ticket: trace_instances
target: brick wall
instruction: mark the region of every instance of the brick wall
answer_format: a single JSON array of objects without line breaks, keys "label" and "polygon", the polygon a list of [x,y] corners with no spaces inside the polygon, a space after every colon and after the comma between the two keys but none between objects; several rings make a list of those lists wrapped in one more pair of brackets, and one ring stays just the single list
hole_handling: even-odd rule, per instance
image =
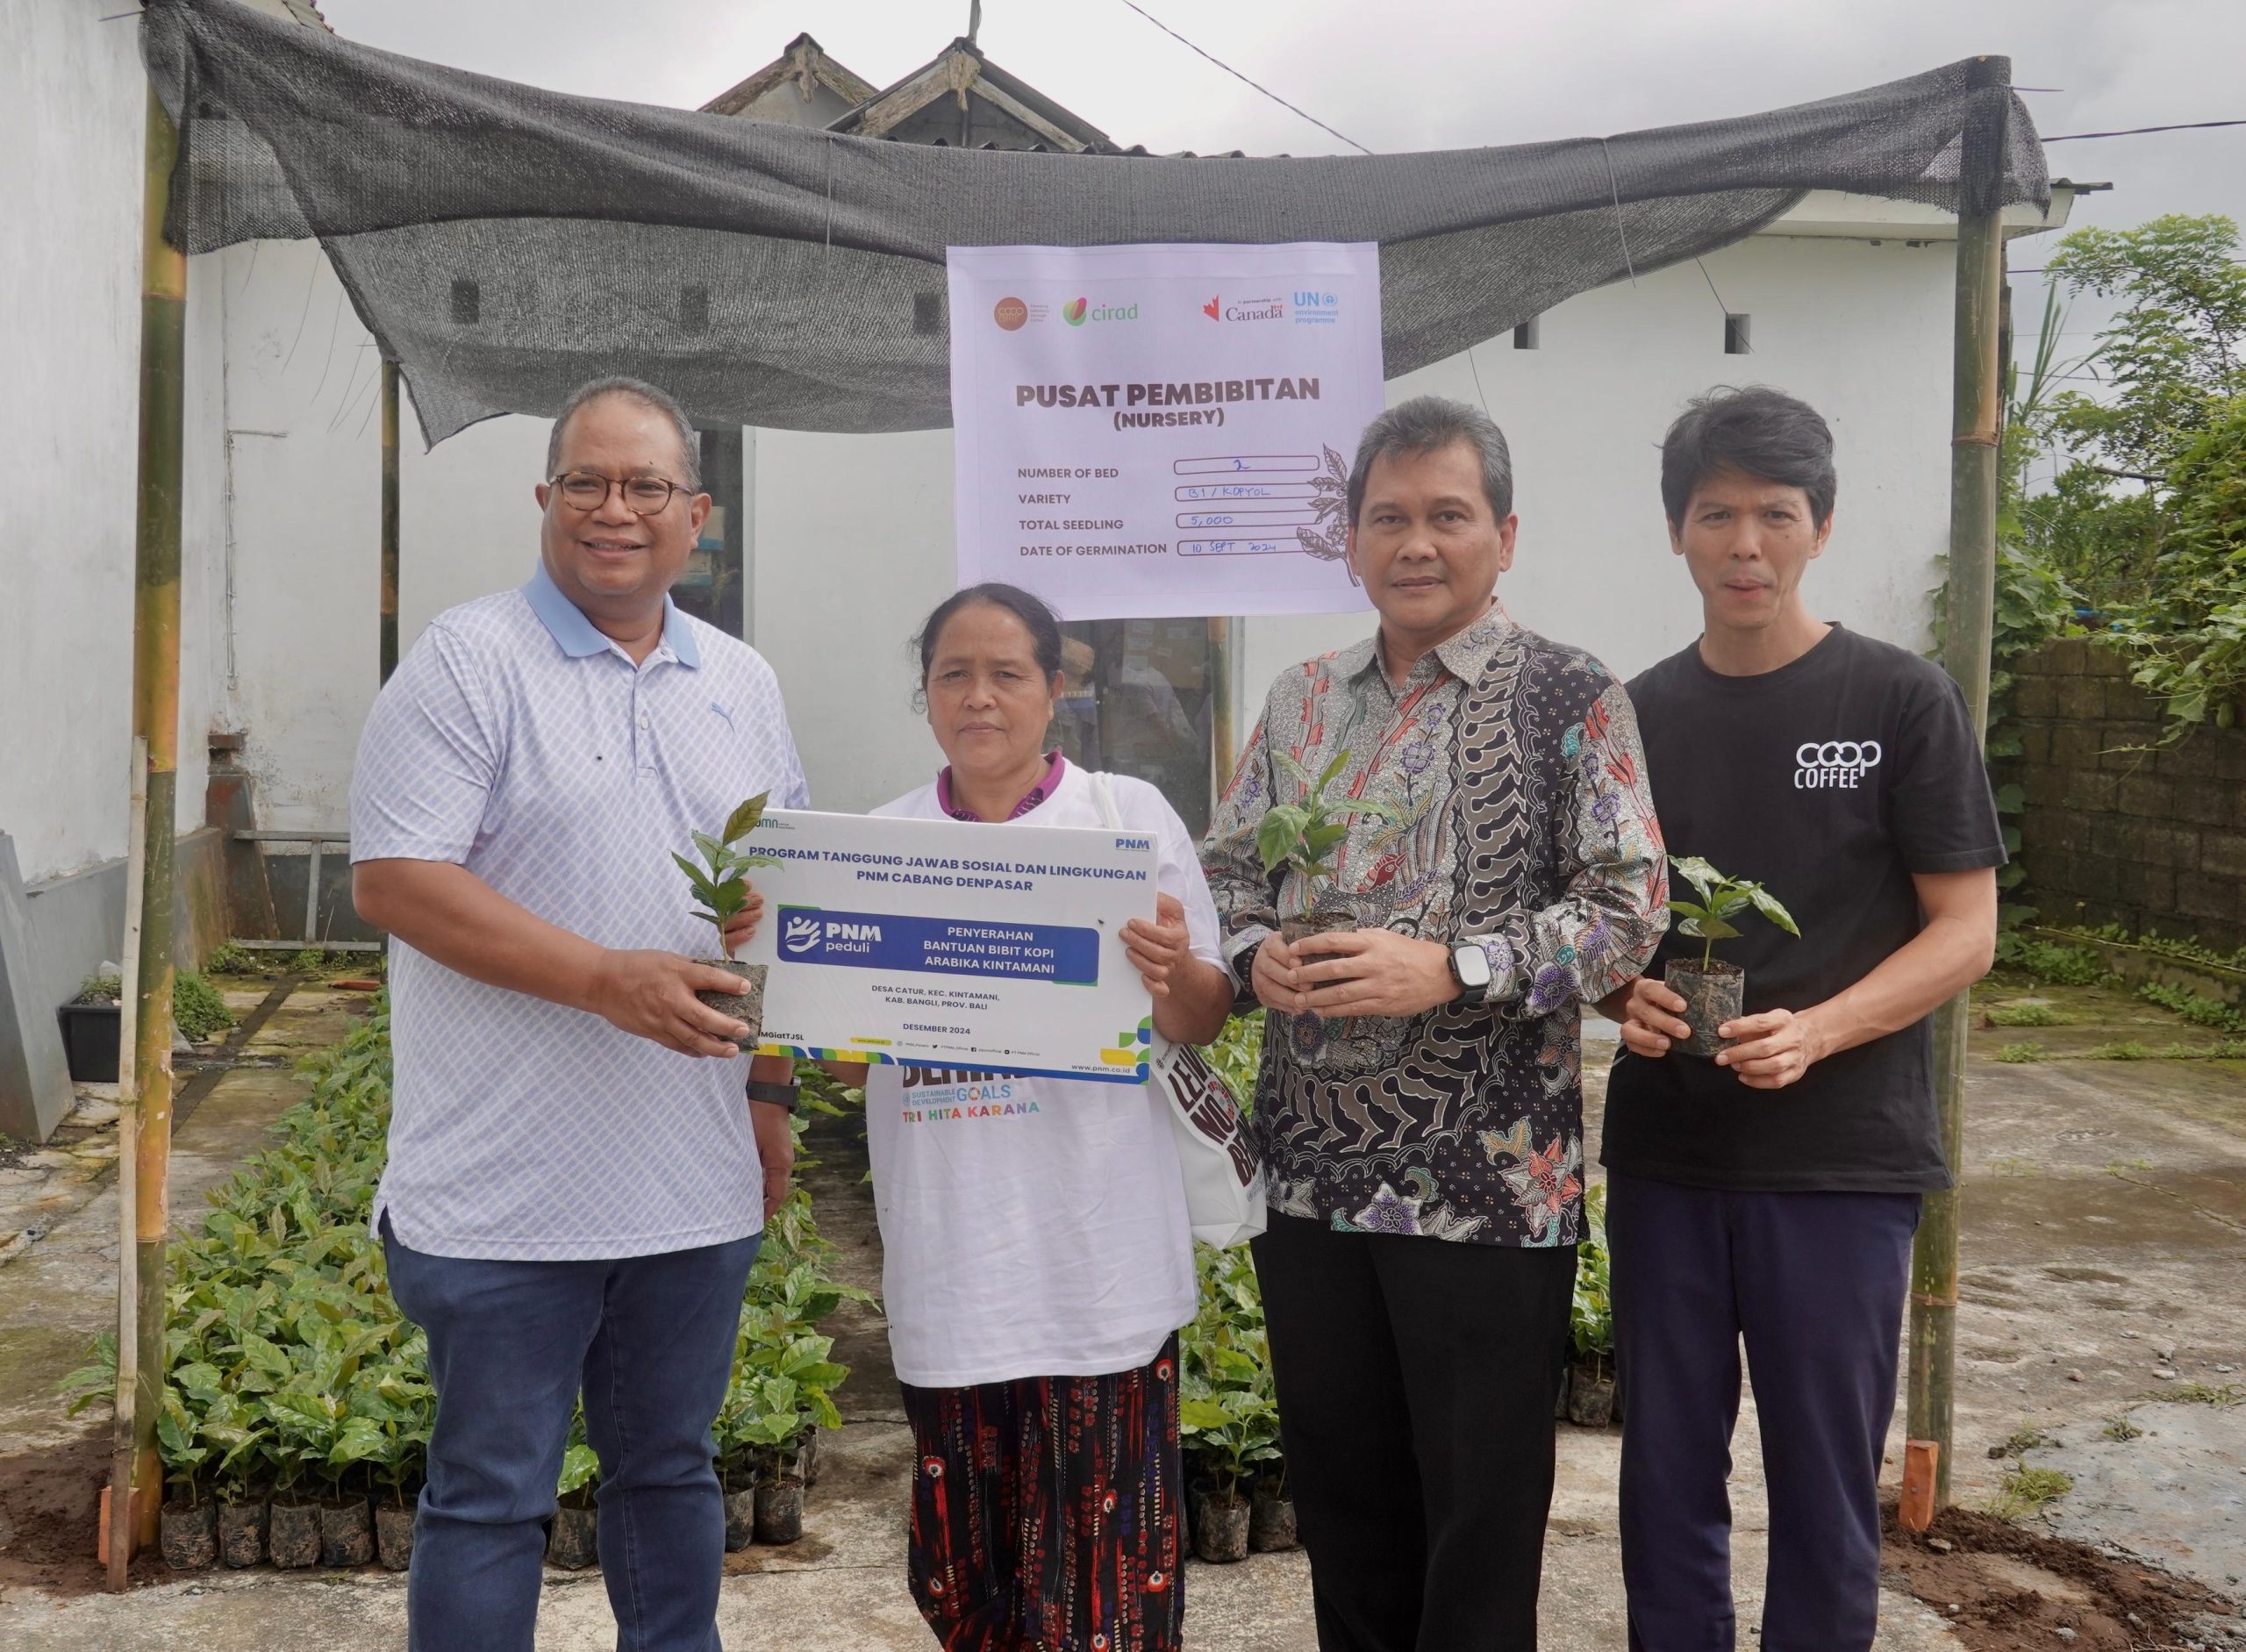
[{"label": "brick wall", "polygon": [[2094,639],[2062,639],[2017,662],[2012,712],[2024,753],[1998,764],[1999,779],[2017,779],[2027,792],[2021,827],[2026,899],[2046,924],[2121,924],[2133,932],[2192,937],[2224,951],[2246,945],[2246,728],[2201,728],[2172,747],[2155,748],[2164,731],[2154,704],[2128,681],[2124,659]]}]

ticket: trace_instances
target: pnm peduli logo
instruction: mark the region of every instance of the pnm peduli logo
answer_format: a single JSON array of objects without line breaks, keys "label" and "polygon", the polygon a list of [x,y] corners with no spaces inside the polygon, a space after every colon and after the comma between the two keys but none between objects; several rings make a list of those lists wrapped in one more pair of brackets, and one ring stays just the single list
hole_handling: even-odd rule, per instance
[{"label": "pnm peduli logo", "polygon": [[1805,742],[1797,748],[1796,789],[1858,788],[1868,771],[1880,763],[1884,751],[1878,741],[1834,740],[1823,742]]},{"label": "pnm peduli logo", "polygon": [[819,945],[822,938],[821,920],[813,916],[790,916],[784,925],[783,944],[784,950],[798,955],[809,952]]}]

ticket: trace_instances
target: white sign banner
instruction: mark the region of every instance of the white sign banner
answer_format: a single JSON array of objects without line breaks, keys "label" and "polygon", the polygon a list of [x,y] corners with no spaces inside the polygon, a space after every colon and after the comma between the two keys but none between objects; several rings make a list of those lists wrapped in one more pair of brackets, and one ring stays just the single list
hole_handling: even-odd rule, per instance
[{"label": "white sign banner", "polygon": [[749,874],[766,905],[766,919],[740,957],[769,965],[763,1033],[765,1052],[1142,1083],[1150,1054],[1151,999],[1119,937],[1125,923],[1155,913],[1157,855],[1153,837],[1123,832],[1015,825],[1000,833],[977,824],[769,810],[743,847],[765,860]]},{"label": "white sign banner", "polygon": [[1377,244],[950,247],[948,267],[959,582],[1001,580],[1043,596],[1065,619],[1344,612],[1367,605],[1344,561],[1346,473],[1362,428],[1384,408]]}]

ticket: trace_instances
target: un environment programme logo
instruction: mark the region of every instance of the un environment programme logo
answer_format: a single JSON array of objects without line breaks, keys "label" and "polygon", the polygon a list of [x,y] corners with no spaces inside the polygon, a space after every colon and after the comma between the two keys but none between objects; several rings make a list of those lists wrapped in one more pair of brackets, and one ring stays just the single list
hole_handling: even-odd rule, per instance
[{"label": "un environment programme logo", "polygon": [[1822,742],[1805,742],[1797,748],[1796,789],[1857,788],[1868,770],[1879,765],[1884,751],[1878,741],[1836,740]]}]

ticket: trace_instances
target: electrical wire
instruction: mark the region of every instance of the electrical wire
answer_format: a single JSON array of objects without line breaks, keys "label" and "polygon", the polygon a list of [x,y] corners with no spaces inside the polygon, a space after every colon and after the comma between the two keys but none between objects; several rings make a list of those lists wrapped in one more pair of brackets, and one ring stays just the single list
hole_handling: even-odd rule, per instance
[{"label": "electrical wire", "polygon": [[2040,140],[2046,144],[2057,142],[2191,130],[2246,126],[2246,118],[2197,122],[2042,137]]},{"label": "electrical wire", "polygon": [[1261,84],[1194,43],[1131,0],[1122,0],[1122,4],[1190,49],[1264,96],[1363,154],[1371,154],[1372,151]]}]

